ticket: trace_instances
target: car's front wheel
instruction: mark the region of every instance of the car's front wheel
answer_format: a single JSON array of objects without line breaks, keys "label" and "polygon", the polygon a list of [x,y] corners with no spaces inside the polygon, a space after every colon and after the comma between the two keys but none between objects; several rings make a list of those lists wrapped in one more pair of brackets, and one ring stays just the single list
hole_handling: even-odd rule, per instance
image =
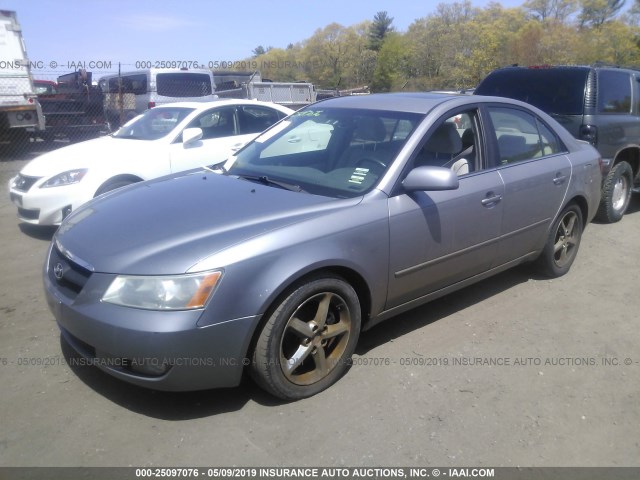
[{"label": "car's front wheel", "polygon": [[583,228],[582,212],[577,205],[571,204],[556,218],[551,229],[545,246],[537,262],[540,269],[543,273],[550,277],[560,277],[568,272],[577,254],[581,239]]},{"label": "car's front wheel", "polygon": [[359,336],[361,321],[361,309],[357,294],[345,280],[337,276],[323,276],[313,278],[293,289],[273,310],[259,335],[254,351],[251,367],[252,375],[259,385],[277,397],[287,400],[296,400],[314,395],[334,384],[347,370]]},{"label": "car's front wheel", "polygon": [[96,192],[94,196],[95,197],[114,190],[124,187],[136,182],[130,180],[122,179],[124,180],[114,180],[106,183],[101,186]]},{"label": "car's front wheel", "polygon": [[628,162],[621,161],[612,168],[606,177],[603,184],[601,201],[596,218],[602,222],[613,223],[621,220],[629,204],[633,187],[633,171]]}]

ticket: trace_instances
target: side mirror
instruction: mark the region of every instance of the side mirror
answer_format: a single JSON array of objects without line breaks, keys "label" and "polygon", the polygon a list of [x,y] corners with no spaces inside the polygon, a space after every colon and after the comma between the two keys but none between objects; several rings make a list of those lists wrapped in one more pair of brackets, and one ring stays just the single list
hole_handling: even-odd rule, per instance
[{"label": "side mirror", "polygon": [[183,132],[182,136],[183,138],[183,145],[186,146],[194,143],[202,138],[203,133],[201,128],[186,128]]},{"label": "side mirror", "polygon": [[447,168],[431,166],[422,166],[412,169],[402,182],[402,184],[406,192],[425,191],[431,191],[454,190],[459,187],[459,182],[458,177],[451,169]]}]

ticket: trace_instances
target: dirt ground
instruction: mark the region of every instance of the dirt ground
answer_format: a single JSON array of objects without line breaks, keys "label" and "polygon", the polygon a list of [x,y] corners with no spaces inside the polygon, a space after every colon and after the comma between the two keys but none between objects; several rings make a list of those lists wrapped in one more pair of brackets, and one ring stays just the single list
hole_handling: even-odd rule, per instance
[{"label": "dirt ground", "polygon": [[591,224],[586,230],[577,260],[568,276],[551,281],[532,274],[528,268],[519,267],[382,324],[362,335],[352,369],[332,388],[312,398],[294,403],[279,403],[248,381],[236,389],[177,394],[154,392],[120,382],[91,367],[68,366],[70,352],[63,344],[42,292],[41,269],[52,231],[20,224],[8,197],[7,182],[35,152],[21,156],[0,159],[0,232],[2,247],[0,290],[0,466],[529,466],[640,466],[640,194],[635,194],[629,213],[616,225]]}]

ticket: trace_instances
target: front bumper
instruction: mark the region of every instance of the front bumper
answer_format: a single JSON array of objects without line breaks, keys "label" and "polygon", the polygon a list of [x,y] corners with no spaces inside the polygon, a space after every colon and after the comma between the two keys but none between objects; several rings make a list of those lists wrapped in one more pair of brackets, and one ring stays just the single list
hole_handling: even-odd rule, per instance
[{"label": "front bumper", "polygon": [[197,325],[205,311],[153,311],[123,307],[102,302],[99,299],[114,275],[92,273],[84,286],[75,298],[57,280],[48,260],[44,274],[44,283],[47,302],[56,319],[65,340],[87,361],[82,363],[94,365],[109,374],[130,383],[159,390],[185,391],[238,386],[248,361],[245,357],[249,347],[251,336],[260,318],[255,316],[214,323],[207,326]]},{"label": "front bumper", "polygon": [[38,183],[25,192],[12,187],[13,179],[9,187],[9,193],[11,201],[18,208],[18,218],[27,223],[38,225],[59,225],[66,216],[73,210],[90,199],[85,197],[78,185],[74,185],[50,188],[39,188]]}]

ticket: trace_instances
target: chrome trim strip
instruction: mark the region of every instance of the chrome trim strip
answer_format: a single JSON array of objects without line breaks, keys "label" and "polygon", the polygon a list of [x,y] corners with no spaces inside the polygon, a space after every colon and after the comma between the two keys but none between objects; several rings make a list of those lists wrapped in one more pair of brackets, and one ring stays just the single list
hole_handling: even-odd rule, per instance
[{"label": "chrome trim strip", "polygon": [[64,255],[75,263],[88,270],[93,273],[95,269],[92,265],[76,256],[67,249],[61,245],[58,239],[56,239],[55,244],[59,251]]}]

